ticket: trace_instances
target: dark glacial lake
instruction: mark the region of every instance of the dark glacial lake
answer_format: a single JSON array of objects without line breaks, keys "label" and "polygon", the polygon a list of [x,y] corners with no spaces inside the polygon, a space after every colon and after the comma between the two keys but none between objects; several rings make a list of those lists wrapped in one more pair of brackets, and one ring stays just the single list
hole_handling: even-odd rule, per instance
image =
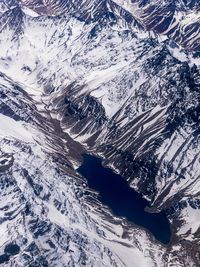
[{"label": "dark glacial lake", "polygon": [[144,210],[148,205],[149,207],[149,202],[133,189],[131,189],[126,181],[119,175],[114,173],[111,169],[103,167],[101,159],[90,155],[83,155],[84,161],[81,167],[78,168],[78,172],[87,179],[89,187],[99,192],[99,198],[102,204],[107,205],[112,211],[115,216],[126,217],[128,221],[138,225],[145,228],[152,233],[157,240],[164,244],[168,244],[170,242],[171,236],[170,224],[164,211],[157,213],[150,213]]}]

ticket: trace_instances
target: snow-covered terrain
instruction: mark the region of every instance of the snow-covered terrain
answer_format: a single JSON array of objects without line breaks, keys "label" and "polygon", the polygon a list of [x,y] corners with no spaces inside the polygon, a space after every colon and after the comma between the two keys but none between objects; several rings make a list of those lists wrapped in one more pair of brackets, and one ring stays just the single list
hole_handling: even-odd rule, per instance
[{"label": "snow-covered terrain", "polygon": [[[175,1],[174,10],[175,17],[171,18],[171,7],[168,1],[151,1],[158,10],[152,13],[149,1],[69,1],[59,0],[49,1],[0,1],[0,132],[0,184],[1,188],[0,209],[0,250],[0,262],[4,262],[4,266],[128,266],[133,267],[170,266],[199,266],[199,217],[200,159],[199,146],[200,90],[199,29],[199,6],[197,1]],[[166,209],[172,228],[172,242],[166,247],[159,243],[149,234],[145,230],[131,224],[124,219],[116,218],[97,200],[96,193],[87,188],[86,182],[77,174],[76,169],[81,163],[81,154],[86,151],[104,157],[106,164],[122,175],[132,187],[149,199],[154,209]],[[159,30],[150,25],[161,25],[159,12],[171,19],[170,27]],[[9,244],[17,244],[16,252],[6,252]]]}]

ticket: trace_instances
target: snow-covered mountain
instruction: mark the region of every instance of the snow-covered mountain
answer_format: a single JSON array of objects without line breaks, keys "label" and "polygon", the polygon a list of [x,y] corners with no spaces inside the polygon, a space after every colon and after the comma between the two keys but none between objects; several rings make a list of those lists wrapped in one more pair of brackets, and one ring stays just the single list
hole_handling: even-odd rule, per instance
[{"label": "snow-covered mountain", "polygon": [[[200,258],[199,244],[200,238],[199,233],[200,203],[199,195],[200,179],[199,129],[200,107],[199,12],[199,1],[130,1],[110,0],[66,1],[62,0],[44,1],[5,1],[0,2],[0,153],[0,184],[1,188],[0,209],[1,219],[0,262],[6,266],[142,266],[199,266]],[[104,157],[106,164],[123,176],[133,188],[149,199],[154,209],[165,209],[172,226],[172,242],[166,247],[159,243],[145,230],[113,215],[97,198],[97,194],[88,188],[86,182],[77,174],[76,169],[81,163],[83,151]]]},{"label": "snow-covered mountain", "polygon": [[133,20],[135,21],[147,30],[153,31],[157,34],[161,34],[169,37],[189,50],[200,50],[200,9],[198,1],[193,0],[189,1],[175,0],[166,1],[164,0],[160,1],[156,0],[151,1],[143,0],[104,0],[100,1],[96,0],[79,1],[53,0],[48,1],[28,0],[21,1],[23,6],[30,8],[39,14],[58,15],[71,14],[82,20],[89,22],[90,21],[96,21],[108,15],[109,13],[114,11],[114,15],[122,17],[126,21],[132,24]]}]

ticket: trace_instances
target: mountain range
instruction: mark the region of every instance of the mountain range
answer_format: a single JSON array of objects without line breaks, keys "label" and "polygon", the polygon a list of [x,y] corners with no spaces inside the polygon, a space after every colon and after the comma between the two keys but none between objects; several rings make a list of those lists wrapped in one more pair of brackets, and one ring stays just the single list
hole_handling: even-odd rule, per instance
[{"label": "mountain range", "polygon": [[[200,35],[200,6],[198,0],[99,0],[0,0],[0,196],[0,262],[2,266],[53,267],[81,266],[180,267],[185,266],[198,267],[200,260],[200,200],[199,196],[200,180]],[[103,158],[103,164],[122,176],[132,188],[150,202],[152,211],[165,211],[171,226],[172,236],[170,244],[164,245],[157,241],[147,230],[136,225],[123,218],[115,216],[109,208],[102,204],[98,197],[98,193],[88,187],[87,182],[76,170],[83,162],[82,156],[85,152]]]}]

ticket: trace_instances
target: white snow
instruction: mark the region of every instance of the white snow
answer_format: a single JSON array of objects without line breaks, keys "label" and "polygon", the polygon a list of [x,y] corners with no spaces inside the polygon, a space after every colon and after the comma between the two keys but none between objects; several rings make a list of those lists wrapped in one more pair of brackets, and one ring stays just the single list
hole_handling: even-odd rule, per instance
[{"label": "white snow", "polygon": [[187,233],[189,231],[192,233],[190,234],[195,234],[196,232],[200,227],[200,209],[195,209],[189,206],[188,207],[184,209],[181,213],[181,217],[182,217],[184,222],[180,228],[178,232],[178,234],[183,235]]},{"label": "white snow", "polygon": [[31,9],[25,6],[22,6],[22,11],[27,15],[32,17],[36,17],[40,16],[40,15]]},{"label": "white snow", "polygon": [[26,128],[22,123],[18,122],[11,118],[2,114],[0,114],[0,136],[3,137],[13,137],[17,139],[23,140],[25,142],[32,142],[33,140],[32,134]]}]

